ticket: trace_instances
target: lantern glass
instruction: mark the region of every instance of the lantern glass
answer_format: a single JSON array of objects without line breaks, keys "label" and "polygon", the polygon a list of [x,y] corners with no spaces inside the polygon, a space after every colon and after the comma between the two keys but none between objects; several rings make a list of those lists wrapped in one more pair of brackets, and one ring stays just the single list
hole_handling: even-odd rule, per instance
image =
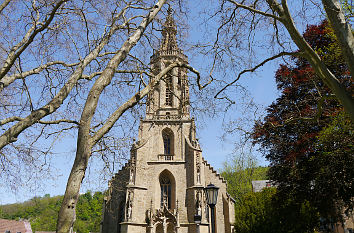
[{"label": "lantern glass", "polygon": [[207,201],[208,206],[209,205],[213,205],[212,206],[216,205],[217,201],[218,191],[219,187],[217,187],[213,184],[210,184],[205,188],[204,189]]}]

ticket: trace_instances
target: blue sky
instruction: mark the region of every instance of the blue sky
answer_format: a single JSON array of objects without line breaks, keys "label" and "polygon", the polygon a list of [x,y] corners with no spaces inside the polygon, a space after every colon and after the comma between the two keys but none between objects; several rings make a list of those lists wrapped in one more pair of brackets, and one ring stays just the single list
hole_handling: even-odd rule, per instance
[{"label": "blue sky", "polygon": [[[33,188],[19,187],[18,193],[11,193],[6,189],[0,186],[0,204],[5,204],[23,201],[29,199],[34,196],[42,196],[46,194],[55,195],[61,195],[64,193],[67,179],[74,159],[76,142],[75,136],[65,135],[55,149],[56,153],[52,158],[52,164],[53,176],[48,177],[44,180],[39,180]],[[219,170],[230,155],[234,148],[234,141],[238,140],[237,136],[233,135],[225,140],[220,140],[223,133],[222,126],[222,119],[219,117],[212,119],[205,118],[196,122],[198,127],[197,132],[202,149],[204,158],[215,168]],[[240,84],[246,87],[254,101],[260,108],[260,112],[273,101],[275,100],[278,94],[275,84],[274,74],[278,66],[278,62],[273,62],[259,69],[257,73],[250,75],[246,75],[240,80]],[[191,22],[189,26],[189,32],[186,38],[190,44],[202,38],[201,25],[201,20],[198,16],[198,1],[191,1],[189,17],[188,21]],[[104,180],[99,174],[100,172],[96,170],[98,166],[91,166],[80,192],[103,190],[107,187],[107,180]],[[205,62],[199,58],[191,58],[191,54],[186,53],[190,57],[191,65],[197,69]],[[258,154],[256,154],[259,160],[259,164],[264,166],[268,163]],[[101,161],[94,159],[93,164],[101,163]],[[215,3],[216,1],[209,1]]]},{"label": "blue sky", "polygon": [[[43,196],[49,193],[51,196],[60,195],[64,193],[68,176],[72,165],[76,142],[75,138],[68,137],[62,139],[62,142],[56,146],[56,154],[52,160],[54,176],[38,182],[38,186],[33,190],[28,190],[28,188],[19,188],[19,192],[14,194],[0,188],[0,204],[5,204],[24,201],[36,196]],[[197,128],[197,132],[203,152],[203,157],[215,168],[219,170],[232,152],[234,148],[233,142],[235,138],[230,138],[225,141],[221,139],[223,133],[222,128],[222,121],[215,119],[208,119],[200,122],[196,119],[198,125],[202,124],[202,126]],[[277,96],[274,79],[275,65],[271,64],[266,66],[258,74],[251,77],[246,77],[241,81],[249,90],[256,103],[263,106],[269,105]],[[101,181],[95,174],[97,172],[94,166],[88,172],[88,177],[82,187],[81,192],[85,192],[88,190],[102,190],[107,187],[107,181]],[[268,163],[258,154],[260,165],[265,165]],[[100,162],[98,159],[94,162]]]}]

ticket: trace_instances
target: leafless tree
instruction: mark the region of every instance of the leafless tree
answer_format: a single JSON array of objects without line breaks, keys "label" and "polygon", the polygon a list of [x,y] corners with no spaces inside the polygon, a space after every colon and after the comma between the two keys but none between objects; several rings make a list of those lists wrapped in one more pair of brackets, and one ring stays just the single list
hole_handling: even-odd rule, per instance
[{"label": "leafless tree", "polygon": [[[354,121],[354,102],[352,94],[342,85],[338,79],[326,66],[317,53],[305,40],[301,32],[298,28],[307,24],[315,23],[305,16],[308,14],[322,14],[322,19],[324,19],[326,14],[334,30],[346,59],[350,72],[353,73],[354,43],[351,26],[346,22],[339,0],[307,1],[293,1],[289,3],[285,0],[268,0],[264,1],[252,0],[221,0],[218,8],[209,18],[214,21],[218,19],[218,26],[214,42],[211,46],[207,47],[214,56],[214,64],[225,63],[225,58],[228,57],[227,63],[238,63],[235,73],[235,77],[231,80],[225,81],[227,83],[218,90],[215,96],[217,98],[227,98],[227,90],[238,82],[241,77],[248,73],[254,72],[265,64],[273,61],[277,59],[285,59],[286,57],[297,56],[308,60],[316,73],[332,91],[344,107]],[[248,56],[246,59],[243,55]],[[240,61],[244,61],[242,65]]]},{"label": "leafless tree", "polygon": [[[0,13],[1,21],[0,58],[1,62],[0,73],[1,117],[0,124],[3,131],[0,137],[0,155],[2,166],[2,176],[14,159],[13,152],[21,162],[28,160],[28,164],[32,164],[34,159],[33,154],[48,155],[48,148],[35,151],[34,144],[39,142],[41,138],[59,134],[64,131],[74,129],[78,131],[75,161],[70,174],[62,206],[60,210],[56,232],[68,232],[75,220],[75,211],[81,185],[92,153],[100,146],[119,118],[128,110],[134,107],[166,73],[175,67],[184,67],[198,74],[189,64],[175,63],[171,64],[157,75],[150,71],[146,55],[154,43],[155,25],[151,23],[158,20],[157,15],[167,0],[149,1],[100,1],[80,0],[74,1],[66,0],[38,1],[34,0],[30,2],[22,1],[6,1],[1,4]],[[26,134],[33,136],[29,138],[22,137]],[[24,149],[23,156],[18,152]],[[133,51],[134,46],[137,51]]]}]

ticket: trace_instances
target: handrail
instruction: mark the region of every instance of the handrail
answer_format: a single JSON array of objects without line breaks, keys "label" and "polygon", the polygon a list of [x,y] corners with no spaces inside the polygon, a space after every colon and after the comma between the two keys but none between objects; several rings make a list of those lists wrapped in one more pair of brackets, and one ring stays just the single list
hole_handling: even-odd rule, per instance
[{"label": "handrail", "polygon": [[171,161],[174,160],[174,155],[172,154],[159,154],[158,157],[159,160]]}]

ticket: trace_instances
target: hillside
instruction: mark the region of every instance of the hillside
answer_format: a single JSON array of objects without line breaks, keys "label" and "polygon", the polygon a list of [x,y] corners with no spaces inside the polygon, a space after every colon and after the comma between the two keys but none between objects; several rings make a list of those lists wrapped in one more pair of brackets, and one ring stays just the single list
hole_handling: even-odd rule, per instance
[{"label": "hillside", "polygon": [[[5,205],[0,206],[0,218],[17,220],[22,219],[26,219],[30,221],[33,232],[38,231],[55,231],[56,227],[57,217],[59,211],[63,196],[58,196],[50,197],[48,194],[42,197],[35,197],[25,202]],[[77,219],[74,226],[74,230],[78,233],[99,232],[102,210],[103,194],[100,192],[95,192],[93,195],[90,191],[80,196],[77,208]]]}]

